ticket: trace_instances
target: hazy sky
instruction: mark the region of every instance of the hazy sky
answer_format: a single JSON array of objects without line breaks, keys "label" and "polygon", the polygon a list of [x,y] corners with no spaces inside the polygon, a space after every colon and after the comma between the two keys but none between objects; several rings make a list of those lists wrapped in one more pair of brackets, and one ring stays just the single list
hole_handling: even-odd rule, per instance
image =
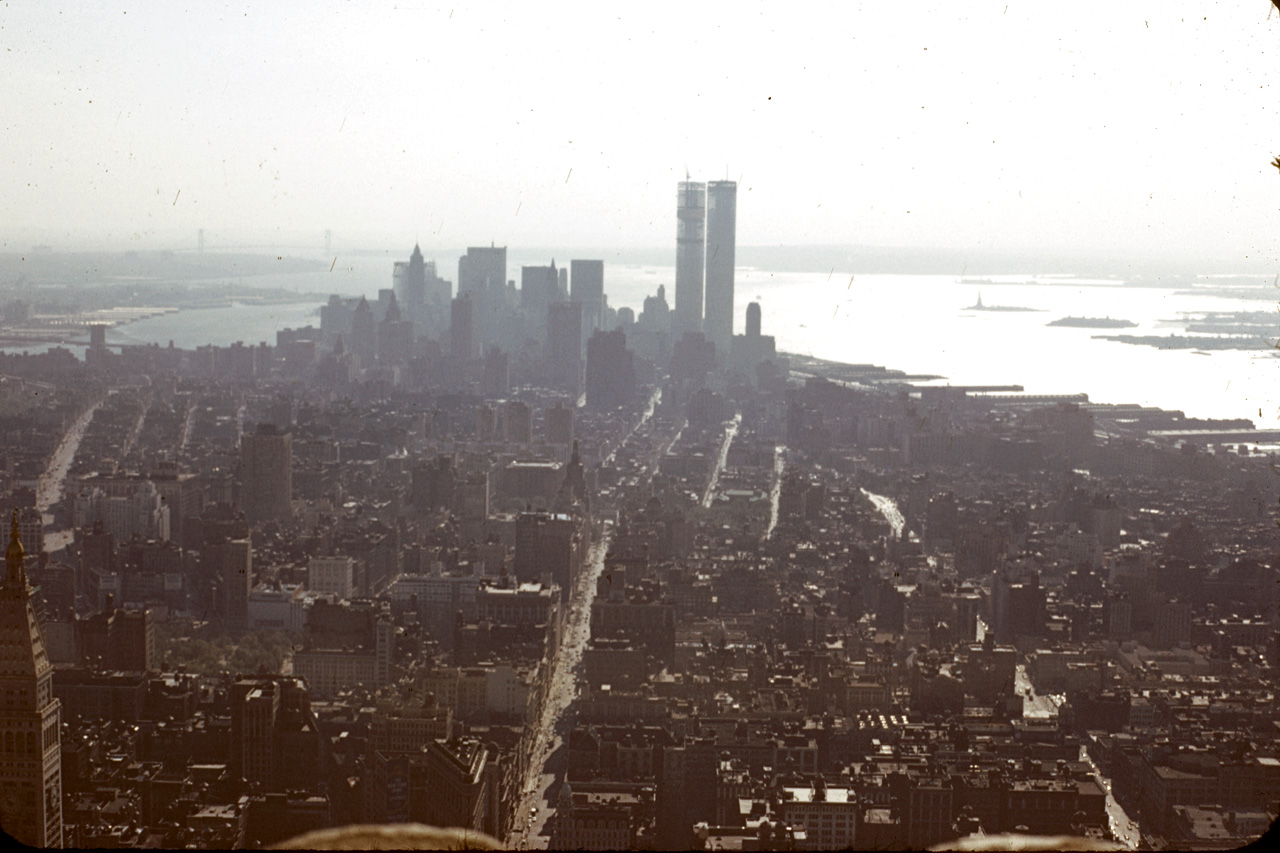
[{"label": "hazy sky", "polygon": [[335,244],[418,238],[426,246],[499,245],[665,246],[673,242],[675,183],[689,170],[697,179],[738,179],[740,244],[852,243],[965,247],[1080,247],[1278,257],[1280,173],[1267,164],[1280,150],[1280,16],[1267,0],[1220,3],[1046,2],[846,3],[543,3],[440,5],[428,2],[60,3],[0,4],[0,240],[10,252],[38,239],[61,248],[104,240],[146,248],[191,245],[203,226],[212,242],[263,232],[307,239],[333,228]]}]

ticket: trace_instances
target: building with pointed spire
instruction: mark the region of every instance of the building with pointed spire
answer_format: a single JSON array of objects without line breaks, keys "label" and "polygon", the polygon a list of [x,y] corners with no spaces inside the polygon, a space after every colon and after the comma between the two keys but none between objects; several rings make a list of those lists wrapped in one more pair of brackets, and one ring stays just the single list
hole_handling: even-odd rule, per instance
[{"label": "building with pointed spire", "polygon": [[377,343],[379,363],[392,366],[404,366],[412,356],[414,333],[413,322],[403,318],[399,303],[393,291],[383,319],[378,325]]},{"label": "building with pointed spire", "polygon": [[408,262],[395,262],[393,269],[393,290],[399,300],[412,315],[415,309],[421,307],[426,301],[427,296],[426,271],[426,264],[419,245],[416,242]]},{"label": "building with pointed spire", "polygon": [[590,513],[590,498],[585,478],[584,468],[579,452],[578,441],[574,439],[572,445],[572,451],[570,460],[565,469],[565,475],[560,487],[555,504],[555,512],[568,512],[572,509],[575,502],[580,504],[584,513]]},{"label": "building with pointed spire", "polygon": [[24,554],[15,512],[6,554],[6,572],[0,591],[0,745],[0,828],[20,843],[34,847],[59,847],[63,845],[60,725],[60,701],[53,696],[53,672],[46,650],[45,639],[31,602],[32,593],[24,567]]}]

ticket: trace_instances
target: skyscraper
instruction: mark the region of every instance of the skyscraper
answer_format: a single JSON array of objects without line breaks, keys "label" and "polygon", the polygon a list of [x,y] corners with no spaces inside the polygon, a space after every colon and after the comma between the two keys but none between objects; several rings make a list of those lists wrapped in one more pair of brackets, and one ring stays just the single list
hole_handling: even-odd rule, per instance
[{"label": "skyscraper", "polygon": [[564,408],[562,401],[557,401],[555,407],[546,409],[545,414],[545,440],[549,443],[554,444],[569,445],[573,438],[574,412],[573,408]]},{"label": "skyscraper", "polygon": [[705,243],[706,184],[686,181],[678,184],[677,213],[677,246],[674,319],[673,325],[676,335],[686,332],[702,332]]},{"label": "skyscraper", "polygon": [[412,355],[414,334],[413,323],[402,316],[398,301],[393,292],[383,319],[377,326],[377,336],[378,362],[387,365],[405,365]]},{"label": "skyscraper", "polygon": [[458,295],[470,294],[473,302],[474,333],[481,344],[498,342],[498,316],[503,303],[506,284],[507,247],[492,247],[469,247],[465,255],[459,258]]},{"label": "skyscraper", "polygon": [[478,293],[499,292],[506,286],[506,247],[468,247],[466,255],[459,257],[459,272],[458,289],[459,293]]},{"label": "skyscraper", "polygon": [[528,444],[532,442],[532,413],[528,404],[522,401],[514,400],[505,402],[503,410],[503,437],[505,442]]},{"label": "skyscraper", "polygon": [[545,328],[547,307],[551,302],[558,301],[559,294],[558,287],[559,275],[553,258],[550,266],[522,266],[521,285],[521,306],[526,313],[531,329],[541,333]]},{"label": "skyscraper", "polygon": [[376,321],[367,300],[362,296],[351,318],[348,344],[351,351],[359,358],[361,368],[373,367],[376,355]]},{"label": "skyscraper", "polygon": [[4,761],[0,765],[0,828],[23,844],[38,848],[63,846],[60,726],[60,701],[53,696],[52,669],[46,650],[44,633],[31,603],[32,592],[24,568],[24,553],[15,513],[6,554],[6,572],[0,591],[0,712],[0,747]]},{"label": "skyscraper", "polygon": [[241,435],[241,505],[250,524],[272,519],[284,519],[292,516],[292,437],[290,432],[283,431],[274,424],[259,424],[255,433]]},{"label": "skyscraper", "polygon": [[451,310],[450,343],[450,354],[455,361],[461,363],[469,362],[474,356],[475,349],[474,324],[474,303],[471,293],[461,293],[453,300]]},{"label": "skyscraper", "polygon": [[393,268],[393,289],[398,299],[413,320],[416,313],[426,301],[426,266],[419,245],[415,244],[413,251],[408,262],[396,262]]},{"label": "skyscraper", "polygon": [[582,364],[582,340],[583,316],[581,302],[557,302],[548,307],[547,361],[551,380],[555,387],[570,391],[576,396],[581,390]]},{"label": "skyscraper", "polygon": [[610,408],[630,403],[635,393],[635,375],[632,352],[626,348],[626,337],[623,331],[615,330],[610,332],[596,332],[588,342],[586,364],[586,392],[588,406]]},{"label": "skyscraper", "polygon": [[572,301],[585,302],[589,300],[603,300],[603,260],[572,260],[570,281]]},{"label": "skyscraper", "polygon": [[584,337],[589,337],[592,332],[600,328],[604,313],[603,260],[570,260],[570,300],[583,304],[583,329]]},{"label": "skyscraper", "polygon": [[488,346],[485,351],[481,390],[485,396],[498,398],[505,397],[510,391],[509,355],[497,346]]},{"label": "skyscraper", "polygon": [[733,335],[734,311],[734,276],[736,237],[736,181],[714,181],[707,185],[706,208],[705,315],[703,329],[705,336],[715,344],[718,356],[723,358],[728,354]]},{"label": "skyscraper", "polygon": [[757,302],[750,302],[746,310],[745,334],[733,336],[728,355],[728,363],[731,368],[744,372],[748,378],[757,377],[757,370],[764,361],[776,361],[777,357],[775,340],[773,336],[761,335],[762,327],[761,305]]},{"label": "skyscraper", "polygon": [[248,628],[248,601],[253,586],[252,553],[251,540],[247,537],[243,539],[229,539],[206,545],[201,558],[209,564],[204,568],[208,575],[218,575],[222,598],[220,605],[223,616],[224,628],[231,631],[242,631]]}]

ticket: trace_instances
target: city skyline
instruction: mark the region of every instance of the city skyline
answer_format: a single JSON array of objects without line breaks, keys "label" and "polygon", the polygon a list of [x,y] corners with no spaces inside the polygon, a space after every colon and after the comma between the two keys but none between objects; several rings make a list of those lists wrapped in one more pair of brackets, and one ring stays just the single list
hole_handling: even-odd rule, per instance
[{"label": "city skyline", "polygon": [[0,72],[7,79],[0,175],[0,518],[9,521],[0,621],[0,830],[34,847],[183,849],[354,848],[444,841],[510,850],[789,850],[1079,845],[1124,850],[1227,849],[1259,837],[1280,816],[1280,472],[1278,112],[1274,105],[1280,0],[1232,10],[1175,0],[1141,12],[1105,4],[693,5],[436,7],[316,2],[90,5],[53,0],[38,7],[0,5]]},{"label": "city skyline", "polygon": [[[1202,10],[1179,2],[1144,11],[1060,10],[998,3],[978,9],[864,10],[750,8],[733,17],[662,7],[604,13],[498,7],[484,17],[463,9],[352,10],[346,6],[284,5],[269,11],[222,6],[181,13],[159,5],[5,9],[0,67],[15,84],[0,154],[10,164],[0,206],[0,248],[182,248],[202,229],[231,241],[335,231],[349,248],[396,232],[412,221],[419,241],[446,244],[664,246],[670,183],[687,172],[738,181],[753,214],[740,223],[740,245],[879,245],[1132,252],[1241,260],[1276,259],[1273,144],[1278,130],[1266,80],[1275,76],[1274,36],[1280,23],[1262,8]],[[573,53],[525,64],[525,44],[569,37]],[[652,66],[656,56],[685,57],[681,73]]]}]

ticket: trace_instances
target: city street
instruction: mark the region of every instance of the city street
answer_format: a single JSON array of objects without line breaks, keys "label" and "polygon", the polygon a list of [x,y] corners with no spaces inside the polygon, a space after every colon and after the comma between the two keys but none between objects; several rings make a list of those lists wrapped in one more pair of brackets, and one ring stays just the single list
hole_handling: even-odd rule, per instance
[{"label": "city street", "polygon": [[85,410],[70,427],[50,459],[46,470],[40,479],[37,494],[37,509],[43,514],[57,502],[61,494],[64,482],[86,430],[94,414],[104,401],[100,400]]},{"label": "city street", "polygon": [[[576,587],[572,592],[560,647],[555,657],[547,698],[543,706],[528,776],[522,786],[522,794],[507,844],[512,849],[546,849],[549,844],[557,796],[568,769],[568,738],[576,723],[573,705],[577,690],[577,677],[583,652],[590,636],[590,618],[597,580],[602,572],[614,531],[612,523],[605,521],[599,539],[591,545]],[[642,469],[646,483],[657,470],[663,456],[675,440],[674,436],[668,440],[658,440],[654,455],[644,460]],[[651,422],[661,393],[655,390],[645,411],[618,449],[624,447]],[[616,449],[609,462],[616,458]]]},{"label": "city street", "polygon": [[550,687],[540,720],[531,768],[523,788],[523,795],[515,813],[517,818],[507,845],[520,849],[546,849],[550,834],[549,818],[552,814],[559,786],[567,769],[567,745],[564,741],[572,727],[571,705],[574,698],[577,672],[590,630],[590,613],[596,580],[600,575],[612,536],[612,525],[606,525],[603,536],[591,546],[586,565],[572,594],[562,642],[553,664]]},{"label": "city street", "polygon": [[705,508],[710,507],[720,475],[725,466],[729,450],[738,431],[742,417],[738,412],[726,428],[720,449],[717,455],[714,467],[708,479],[707,485],[702,498],[701,505]]},{"label": "city street", "polygon": [[1105,807],[1108,818],[1109,828],[1117,842],[1131,849],[1137,849],[1141,840],[1141,834],[1138,822],[1132,819],[1118,803],[1112,793],[1110,779],[1104,775],[1088,754],[1087,749],[1082,746],[1080,752],[1081,760],[1087,763],[1093,771],[1096,780],[1106,793],[1106,802]]},{"label": "city street", "polygon": [[1059,707],[1066,698],[1060,694],[1040,694],[1035,691],[1026,672],[1025,665],[1019,663],[1016,670],[1015,685],[1015,692],[1023,698],[1023,716],[1029,719],[1046,719],[1057,716]]}]

